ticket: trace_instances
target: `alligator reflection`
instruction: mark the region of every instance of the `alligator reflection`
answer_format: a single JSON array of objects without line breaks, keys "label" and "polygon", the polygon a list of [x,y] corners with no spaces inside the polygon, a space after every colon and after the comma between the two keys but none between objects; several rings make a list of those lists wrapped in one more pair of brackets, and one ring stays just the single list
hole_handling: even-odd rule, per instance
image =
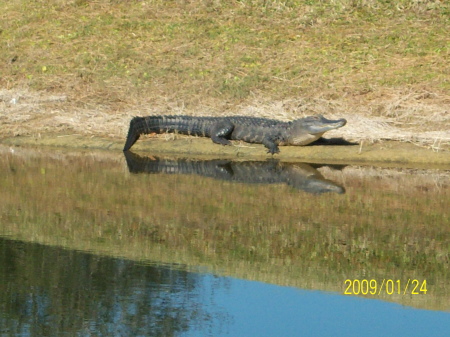
[{"label": "alligator reflection", "polygon": [[130,151],[124,152],[128,167],[130,173],[147,173],[152,174],[156,173],[175,174],[193,174],[228,181],[250,184],[286,184],[295,188],[309,193],[318,194],[329,192],[333,192],[341,194],[345,193],[345,189],[332,181],[325,179],[318,170],[309,164],[301,163],[286,163],[275,160],[261,161],[235,161],[223,159],[209,160],[173,159],[164,159],[156,157],[142,157]]}]

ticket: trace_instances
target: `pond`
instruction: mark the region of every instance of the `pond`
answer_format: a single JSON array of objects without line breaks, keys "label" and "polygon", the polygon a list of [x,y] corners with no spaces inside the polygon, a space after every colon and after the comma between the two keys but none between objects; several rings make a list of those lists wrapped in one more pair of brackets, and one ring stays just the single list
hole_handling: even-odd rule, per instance
[{"label": "pond", "polygon": [[71,151],[0,147],[2,158],[0,165],[0,329],[2,336],[356,336],[362,335],[447,336],[450,329],[450,170],[436,170],[288,163],[274,160],[249,162],[219,159],[175,158],[101,151]]}]

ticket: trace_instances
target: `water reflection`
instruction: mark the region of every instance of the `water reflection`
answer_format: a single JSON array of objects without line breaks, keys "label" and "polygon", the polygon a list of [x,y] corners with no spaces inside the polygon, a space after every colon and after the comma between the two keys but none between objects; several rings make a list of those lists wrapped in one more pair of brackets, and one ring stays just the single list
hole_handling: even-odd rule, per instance
[{"label": "water reflection", "polygon": [[80,336],[174,336],[196,327],[202,330],[208,330],[215,319],[227,320],[226,315],[217,310],[206,312],[204,306],[208,306],[208,300],[199,290],[199,275],[179,269],[159,266],[145,266],[129,260],[101,257],[80,252],[4,239],[0,237],[0,288],[2,294],[0,304],[0,325],[3,331],[7,331],[9,336],[51,336],[75,333]]},{"label": "water reflection", "polygon": [[179,267],[143,264],[124,259],[107,257],[76,251],[7,239],[0,237],[0,335],[7,336],[168,336],[334,336],[423,336],[446,337],[450,328],[450,313],[418,310],[390,303],[316,291],[307,291],[261,283],[186,271]]},{"label": "water reflection", "polygon": [[[226,180],[217,180],[195,174],[130,174],[122,153],[85,151],[81,152],[48,151],[19,148],[0,152],[0,234],[29,242],[37,242],[137,261],[144,260],[188,265],[194,268],[201,267],[218,274],[301,288],[343,292],[345,279],[390,279],[405,282],[409,279],[426,280],[430,291],[422,296],[381,295],[377,298],[421,308],[449,311],[450,285],[448,269],[450,233],[450,176],[449,172],[429,170],[384,169],[371,167],[345,166],[341,171],[323,167],[317,169],[325,177],[346,186],[345,194],[329,193],[312,196],[289,187],[286,183],[270,184],[232,183],[242,168],[226,163],[219,170]],[[285,165],[271,162],[273,171],[282,171]],[[52,266],[37,261],[34,265],[51,270]],[[180,168],[177,162],[171,170]],[[59,283],[57,277],[52,284]]]},{"label": "water reflection", "polygon": [[284,163],[277,160],[259,161],[237,161],[216,159],[212,160],[172,159],[166,159],[150,156],[142,157],[130,151],[124,153],[130,173],[152,173],[179,174],[196,175],[228,181],[250,184],[286,184],[297,189],[314,194],[319,194],[329,192],[333,192],[341,194],[345,192],[345,189],[332,181],[324,178],[313,166],[303,163]]}]

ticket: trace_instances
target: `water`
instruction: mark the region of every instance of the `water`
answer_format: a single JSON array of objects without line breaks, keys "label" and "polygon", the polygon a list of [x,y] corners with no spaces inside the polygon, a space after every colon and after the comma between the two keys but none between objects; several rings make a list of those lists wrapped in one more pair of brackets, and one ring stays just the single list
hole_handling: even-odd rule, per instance
[{"label": "water", "polygon": [[175,336],[331,336],[386,336],[394,332],[398,335],[411,336],[447,336],[450,328],[450,313],[414,309],[378,300],[370,300],[319,291],[308,291],[262,283],[187,271],[174,266],[146,265],[123,259],[118,259],[24,242],[0,239],[2,299],[0,303],[2,335],[11,336]]},{"label": "water", "polygon": [[[74,153],[20,149],[3,149],[0,167],[0,336],[357,336],[363,335],[430,336],[447,336],[450,329],[450,277],[448,265],[450,248],[449,210],[450,184],[448,171],[390,169],[263,162],[204,161],[120,155],[98,152]],[[374,295],[344,296],[347,280],[377,280],[377,292],[383,280],[392,280],[391,286],[401,285],[401,290],[385,288]],[[417,287],[418,295],[410,287],[403,293],[408,280],[426,281],[426,294]]]}]

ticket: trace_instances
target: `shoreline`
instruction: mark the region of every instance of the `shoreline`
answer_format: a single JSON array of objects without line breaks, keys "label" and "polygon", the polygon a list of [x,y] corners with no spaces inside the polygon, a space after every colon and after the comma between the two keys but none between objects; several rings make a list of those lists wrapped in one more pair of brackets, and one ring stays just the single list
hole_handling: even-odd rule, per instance
[{"label": "shoreline", "polygon": [[[241,142],[233,142],[233,146],[222,146],[212,143],[210,139],[201,137],[192,137],[176,135],[162,135],[157,137],[142,137],[133,147],[130,151],[149,154],[168,155],[184,157],[209,158],[216,157],[240,160],[261,160],[274,159],[289,162],[300,162],[330,164],[352,164],[390,167],[423,168],[450,169],[450,154],[446,151],[435,152],[410,143],[394,141],[380,141],[372,143],[363,141],[358,144],[350,145],[333,145],[284,146],[280,147],[281,152],[273,156],[266,153],[265,148],[260,144],[252,144]],[[1,138],[0,144],[8,146],[51,147],[78,150],[94,150],[122,151],[125,139],[121,140],[110,138],[77,134],[41,134],[37,136],[21,136]]]}]

